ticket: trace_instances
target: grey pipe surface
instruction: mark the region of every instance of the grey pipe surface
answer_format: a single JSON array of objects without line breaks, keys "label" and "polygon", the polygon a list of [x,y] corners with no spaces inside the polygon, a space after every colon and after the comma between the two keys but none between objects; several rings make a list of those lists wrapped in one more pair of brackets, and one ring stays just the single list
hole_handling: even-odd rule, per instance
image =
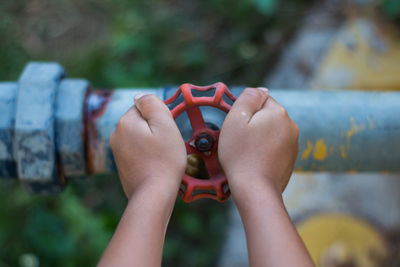
[{"label": "grey pipe surface", "polygon": [[[400,93],[396,92],[329,91],[279,90],[271,89],[271,95],[286,108],[291,118],[299,125],[300,131],[299,143],[300,150],[295,167],[297,171],[328,172],[375,172],[396,173],[400,172]],[[123,90],[117,90],[112,93],[103,113],[94,123],[98,138],[95,142],[100,146],[96,148],[94,173],[104,173],[116,170],[112,160],[112,155],[108,143],[108,138],[120,117],[132,104],[133,96],[137,93],[137,89],[127,89]],[[206,122],[210,122],[220,127],[224,118],[223,112],[209,107],[201,107]],[[184,137],[188,138],[191,134],[190,125],[187,119],[183,116],[176,121]],[[168,89],[154,89],[149,91],[165,98],[173,94],[176,88]],[[238,87],[231,89],[237,97],[243,89]]]}]

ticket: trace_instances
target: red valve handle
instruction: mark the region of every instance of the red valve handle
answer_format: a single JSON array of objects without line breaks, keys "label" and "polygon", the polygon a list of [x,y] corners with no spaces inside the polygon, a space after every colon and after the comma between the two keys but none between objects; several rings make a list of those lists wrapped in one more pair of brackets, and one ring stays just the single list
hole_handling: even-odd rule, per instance
[{"label": "red valve handle", "polygon": [[[185,143],[187,154],[199,154],[203,160],[208,171],[210,178],[207,180],[198,179],[194,177],[184,174],[182,181],[185,190],[181,189],[178,191],[185,202],[191,202],[201,198],[211,198],[221,202],[226,201],[230,195],[227,179],[219,163],[217,155],[218,140],[220,131],[211,129],[207,127],[200,110],[198,106],[211,106],[219,109],[227,113],[231,107],[223,98],[224,94],[233,101],[237,100],[225,84],[220,82],[207,86],[197,86],[187,83],[180,86],[175,94],[164,102],[168,105],[175,101],[182,94],[184,100],[173,108],[171,112],[175,120],[181,114],[186,111],[190,121],[193,131],[192,137]],[[192,90],[205,92],[215,89],[215,94],[212,96],[207,96],[193,97]],[[202,190],[210,190],[216,193],[202,192]]]}]

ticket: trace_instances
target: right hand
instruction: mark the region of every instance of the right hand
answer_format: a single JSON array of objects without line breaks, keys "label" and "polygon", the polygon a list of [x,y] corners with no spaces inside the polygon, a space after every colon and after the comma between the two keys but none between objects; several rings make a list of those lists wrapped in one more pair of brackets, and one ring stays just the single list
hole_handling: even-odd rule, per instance
[{"label": "right hand", "polygon": [[296,123],[290,119],[285,109],[272,98],[266,88],[246,88],[234,103],[225,120],[222,127],[219,139],[218,154],[220,162],[229,182],[230,189],[235,200],[239,197],[244,197],[263,192],[267,189],[271,188],[282,194],[290,178],[298,152],[298,141],[299,129]]}]

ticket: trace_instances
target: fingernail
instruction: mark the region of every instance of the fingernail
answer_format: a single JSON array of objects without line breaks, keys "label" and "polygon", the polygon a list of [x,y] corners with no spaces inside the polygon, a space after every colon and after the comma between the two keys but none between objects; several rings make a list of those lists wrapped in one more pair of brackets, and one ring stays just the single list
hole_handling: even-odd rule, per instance
[{"label": "fingernail", "polygon": [[267,93],[270,91],[266,88],[262,87],[257,87],[257,89],[262,90],[262,91]]},{"label": "fingernail", "polygon": [[138,93],[134,96],[134,100],[136,101],[142,97],[148,94],[144,93]]}]

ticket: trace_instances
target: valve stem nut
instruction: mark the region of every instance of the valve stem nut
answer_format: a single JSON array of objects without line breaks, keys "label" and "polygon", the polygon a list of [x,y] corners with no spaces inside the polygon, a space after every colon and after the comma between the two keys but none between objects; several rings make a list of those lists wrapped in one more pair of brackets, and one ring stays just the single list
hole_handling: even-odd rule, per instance
[{"label": "valve stem nut", "polygon": [[198,135],[195,140],[195,146],[198,151],[202,152],[206,152],[211,150],[214,143],[214,138],[210,135],[206,133],[202,133]]}]

